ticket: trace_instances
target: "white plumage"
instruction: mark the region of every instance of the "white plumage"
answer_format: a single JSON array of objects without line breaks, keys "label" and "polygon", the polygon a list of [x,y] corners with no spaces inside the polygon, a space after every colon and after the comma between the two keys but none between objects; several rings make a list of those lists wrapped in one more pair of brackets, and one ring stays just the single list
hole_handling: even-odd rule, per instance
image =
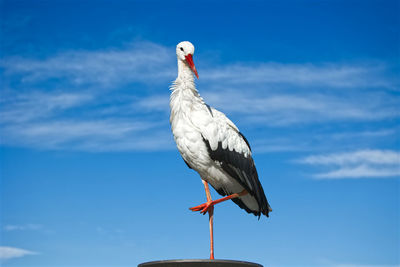
[{"label": "white plumage", "polygon": [[171,86],[170,106],[171,110],[170,121],[172,130],[178,149],[188,166],[198,172],[203,180],[210,184],[222,195],[228,195],[246,190],[248,194],[231,200],[248,212],[259,216],[264,213],[267,217],[271,209],[268,203],[258,177],[252,157],[252,153],[249,144],[234,123],[221,112],[207,105],[200,96],[195,86],[193,72],[197,77],[197,72],[191,59],[195,49],[191,43],[186,41],[178,44],[176,50],[178,62],[178,76]]}]

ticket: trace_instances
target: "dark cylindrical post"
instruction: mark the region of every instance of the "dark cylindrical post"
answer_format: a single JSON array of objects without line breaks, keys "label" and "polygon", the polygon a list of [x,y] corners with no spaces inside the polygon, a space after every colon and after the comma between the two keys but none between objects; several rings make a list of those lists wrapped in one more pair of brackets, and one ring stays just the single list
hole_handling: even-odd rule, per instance
[{"label": "dark cylindrical post", "polygon": [[225,260],[202,260],[173,260],[155,261],[143,263],[138,265],[138,267],[263,267],[262,265],[250,262],[241,261]]}]

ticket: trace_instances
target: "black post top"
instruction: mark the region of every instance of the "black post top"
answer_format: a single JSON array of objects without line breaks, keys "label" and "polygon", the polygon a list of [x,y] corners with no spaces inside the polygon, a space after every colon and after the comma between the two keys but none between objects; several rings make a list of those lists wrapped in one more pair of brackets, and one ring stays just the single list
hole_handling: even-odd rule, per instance
[{"label": "black post top", "polygon": [[137,266],[140,267],[263,267],[262,265],[255,263],[243,261],[225,260],[217,260],[191,259],[193,260],[185,259],[180,260],[172,260],[154,261],[142,263]]}]

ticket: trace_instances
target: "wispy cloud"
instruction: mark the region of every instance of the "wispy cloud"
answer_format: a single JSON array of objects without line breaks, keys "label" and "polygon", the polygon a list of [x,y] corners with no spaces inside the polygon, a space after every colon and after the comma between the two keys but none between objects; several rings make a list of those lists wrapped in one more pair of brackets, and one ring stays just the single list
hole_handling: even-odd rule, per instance
[{"label": "wispy cloud", "polygon": [[337,165],[352,164],[356,164],[361,162],[373,164],[396,164],[400,163],[400,153],[395,151],[387,150],[361,150],[359,151],[352,152],[324,155],[310,156],[301,161],[304,163],[309,164],[329,165],[333,164]]},{"label": "wispy cloud", "polygon": [[314,175],[316,178],[323,179],[359,178],[388,177],[393,177],[400,176],[400,152],[389,150],[360,150],[351,152],[309,156],[298,161],[300,163],[316,166],[324,166],[333,169],[325,172]]},{"label": "wispy cloud", "polygon": [[43,226],[39,224],[33,224],[15,225],[10,224],[6,225],[2,228],[6,231],[18,231],[35,230],[39,230],[43,228]]},{"label": "wispy cloud", "polygon": [[[2,141],[6,144],[18,145],[49,149],[65,149],[93,151],[161,150],[168,149],[172,143],[169,133],[165,134],[158,130],[160,124],[145,121],[141,122],[137,121],[135,122],[113,120],[105,120],[81,121],[67,120],[50,122],[28,123],[17,125],[12,125],[4,128],[4,137]],[[150,135],[148,131],[152,131]]]},{"label": "wispy cloud", "polygon": [[392,79],[388,79],[384,73],[387,67],[383,64],[335,64],[331,63],[321,64],[285,64],[272,62],[257,64],[249,64],[245,65],[241,63],[214,68],[204,69],[201,76],[208,80],[215,82],[225,81],[228,84],[289,84],[297,86],[312,86],[340,88],[369,87],[375,87],[396,88],[397,82]]},{"label": "wispy cloud", "polygon": [[[383,140],[391,140],[400,133],[397,128],[368,130],[362,131],[348,131],[341,129],[335,129],[333,133],[331,129],[323,127],[317,127],[312,129],[312,135],[309,128],[297,127],[293,131],[293,127],[287,127],[283,128],[268,128],[268,132],[250,132],[251,135],[247,136],[252,146],[253,151],[257,154],[261,153],[280,152],[313,153],[321,153],[332,150],[333,147],[336,150],[345,150],[349,151],[356,150],[361,146],[379,145]],[[325,166],[316,164],[313,166]],[[250,127],[247,124],[247,129]]]},{"label": "wispy cloud", "polygon": [[[48,149],[73,149],[95,151],[173,149],[173,144],[168,124],[168,85],[176,75],[175,48],[142,41],[120,48],[108,48],[93,51],[73,50],[41,58],[5,57],[0,64],[5,85],[0,102],[0,113],[1,141],[2,145],[23,146]],[[299,64],[265,62],[245,64],[240,62],[222,65],[205,63],[199,83],[200,92],[209,104],[245,123],[261,127],[286,127],[317,123],[354,122],[365,122],[387,120],[399,117],[398,107],[400,100],[398,96],[389,92],[398,82],[388,74],[388,66],[383,63],[371,64],[352,64],[338,63],[314,64],[307,63]],[[259,141],[259,148],[264,151],[286,151],[294,148],[285,142],[277,144]],[[333,88],[348,88],[352,90],[330,90]],[[309,146],[305,141],[301,150]],[[164,91],[155,91],[161,85]]]},{"label": "wispy cloud", "polygon": [[[344,120],[362,121],[386,119],[400,116],[397,106],[400,102],[398,98],[380,93],[366,93],[361,97],[366,101],[360,102],[356,101],[355,97],[342,98],[337,96],[305,93],[301,95],[295,94],[283,94],[257,95],[251,91],[220,90],[212,91],[207,90],[202,94],[205,100],[213,106],[227,113],[235,113],[244,116],[246,121],[254,123],[256,122],[271,126],[280,126],[291,125],[296,123],[313,122],[320,122]],[[154,95],[142,99],[138,104],[142,107],[154,111],[163,111],[168,112],[168,95]]]},{"label": "wispy cloud", "polygon": [[[328,122],[344,120],[353,121],[362,121],[386,119],[400,116],[397,106],[400,102],[400,99],[383,93],[363,93],[343,97],[327,94],[306,93],[298,94],[299,93],[283,94],[274,93],[267,95],[264,94],[258,95],[250,90],[242,91],[222,91],[208,91],[203,94],[206,100],[213,105],[229,113],[238,113],[243,115],[247,121],[256,122],[272,126],[281,126],[307,122]],[[358,101],[361,99],[365,101]]]},{"label": "wispy cloud", "polygon": [[300,142],[296,142],[296,140],[288,137],[275,137],[271,138],[266,138],[255,140],[251,144],[252,150],[257,153],[284,152],[294,152],[307,151],[311,150],[311,146],[306,141]]},{"label": "wispy cloud", "polygon": [[165,94],[163,95],[153,95],[149,97],[144,97],[140,99],[137,103],[137,107],[147,111],[156,111],[169,112],[169,96]]},{"label": "wispy cloud", "polygon": [[7,92],[2,94],[0,111],[0,123],[12,123],[28,121],[43,118],[50,117],[55,114],[84,104],[92,100],[93,96],[87,93],[81,93],[55,92],[47,93],[39,91],[32,91],[24,94],[12,92],[14,93]]},{"label": "wispy cloud", "polygon": [[129,98],[123,101],[117,100],[115,105],[109,105],[107,97],[100,99],[86,92],[78,93],[54,92],[40,92],[35,91],[22,94],[8,94],[2,98],[2,105],[0,109],[1,144],[6,145],[32,147],[42,149],[60,149],[94,151],[113,151],[160,150],[171,149],[173,143],[169,130],[167,118],[159,123],[159,118],[144,114],[141,110],[145,109],[137,98]]},{"label": "wispy cloud", "polygon": [[315,175],[316,178],[325,179],[330,179],[353,178],[364,178],[385,177],[391,177],[400,176],[400,166],[381,166],[375,167],[377,166],[361,165],[355,165],[357,166],[341,167],[337,170],[325,173]]},{"label": "wispy cloud", "polygon": [[133,82],[149,82],[156,81],[160,78],[164,79],[173,78],[174,72],[166,66],[174,63],[174,53],[171,54],[166,47],[150,42],[138,42],[124,49],[112,49],[96,51],[69,51],[45,58],[39,59],[15,57],[6,58],[2,62],[0,66],[5,69],[5,76],[19,75],[22,82],[40,82],[55,78],[63,80],[75,85],[85,85],[92,84],[110,87]]},{"label": "wispy cloud", "polygon": [[399,133],[399,129],[393,128],[389,128],[391,129],[379,129],[362,131],[344,132],[336,133],[329,136],[333,139],[338,139],[338,140],[346,138],[367,138],[386,137],[394,135]]},{"label": "wispy cloud", "polygon": [[[141,41],[122,48],[112,48],[94,51],[76,50],[67,51],[43,58],[34,58],[12,57],[4,58],[0,65],[4,70],[5,77],[16,76],[23,82],[38,82],[56,78],[59,82],[66,81],[76,85],[82,85],[93,84],[102,86],[113,87],[128,83],[139,82],[152,84],[157,83],[162,84],[176,77],[176,64],[175,49],[151,42]],[[216,65],[212,62],[205,65],[201,71],[201,79],[212,86],[225,85],[241,85],[245,84],[256,85],[287,84],[298,87],[308,86],[315,87],[348,88],[366,88],[375,87],[392,89],[398,87],[398,80],[387,74],[388,66],[381,62],[352,64],[338,63],[313,64],[309,63],[298,64],[273,62],[251,63],[244,64],[240,62],[223,65]]]},{"label": "wispy cloud", "polygon": [[34,255],[39,253],[35,252],[19,248],[4,246],[0,246],[0,259],[2,260],[6,260],[14,258],[18,258],[23,257],[29,255]]}]

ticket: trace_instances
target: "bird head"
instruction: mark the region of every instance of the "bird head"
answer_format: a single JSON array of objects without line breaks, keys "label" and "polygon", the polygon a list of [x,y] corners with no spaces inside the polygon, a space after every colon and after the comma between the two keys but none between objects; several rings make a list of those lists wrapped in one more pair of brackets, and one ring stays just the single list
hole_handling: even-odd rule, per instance
[{"label": "bird head", "polygon": [[184,42],[181,42],[177,45],[176,50],[177,58],[182,61],[186,63],[191,69],[198,79],[199,77],[196,68],[193,61],[194,47],[191,43],[187,41],[182,41]]}]

